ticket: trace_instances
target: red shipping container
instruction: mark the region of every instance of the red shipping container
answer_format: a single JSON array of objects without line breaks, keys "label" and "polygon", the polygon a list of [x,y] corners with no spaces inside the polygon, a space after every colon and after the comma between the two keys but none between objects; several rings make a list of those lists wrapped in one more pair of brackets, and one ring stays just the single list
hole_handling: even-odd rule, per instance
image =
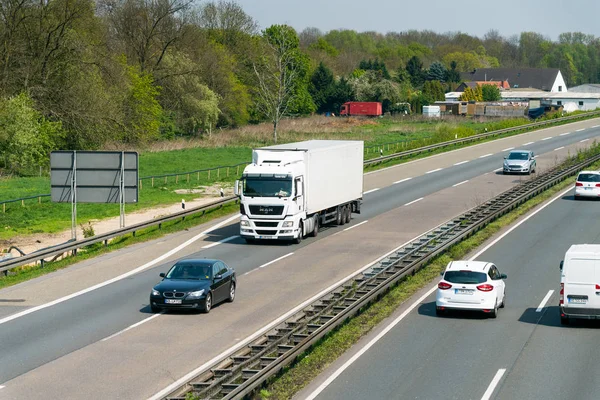
[{"label": "red shipping container", "polygon": [[378,116],[382,115],[382,104],[379,102],[345,102],[341,108],[340,115],[345,116]]}]

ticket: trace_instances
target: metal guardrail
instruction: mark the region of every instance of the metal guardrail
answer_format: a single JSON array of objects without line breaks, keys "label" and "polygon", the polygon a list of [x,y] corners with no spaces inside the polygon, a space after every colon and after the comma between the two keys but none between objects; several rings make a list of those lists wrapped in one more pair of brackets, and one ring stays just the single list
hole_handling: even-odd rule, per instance
[{"label": "metal guardrail", "polygon": [[170,400],[184,400],[189,393],[201,399],[235,399],[250,395],[265,382],[291,363],[300,355],[349,318],[357,314],[362,308],[371,303],[405,277],[416,272],[429,261],[455,244],[470,236],[488,224],[546,189],[575,174],[587,166],[600,160],[600,154],[568,167],[558,167],[510,189],[488,201],[433,229],[356,276],[348,280],[289,318],[284,322],[242,348],[222,358],[182,386],[170,393],[166,398]]},{"label": "metal guardrail", "polygon": [[[525,130],[535,127],[549,125],[560,122],[580,119],[595,115],[600,115],[600,111],[559,118],[488,132],[467,137],[434,144],[371,159],[364,161],[364,165],[367,166],[376,164],[398,158],[406,157],[450,146],[476,141],[501,134]],[[143,186],[142,181],[151,180],[151,185],[153,188],[156,180],[163,179],[166,185],[169,177],[175,177],[178,184],[178,177],[186,177],[186,181],[189,182],[192,175],[197,174],[197,181],[200,181],[200,173],[208,172],[207,179],[211,180],[210,171],[217,171],[216,178],[220,179],[220,170],[225,170],[225,176],[228,177],[230,168],[236,168],[236,174],[239,175],[239,166],[250,164],[248,161],[230,166],[220,166],[216,167],[177,173],[149,176],[139,178],[141,191]],[[395,145],[426,140],[432,137],[427,136],[410,140],[388,143],[365,147],[365,150],[372,149],[379,149],[387,146],[389,151],[390,145]],[[10,200],[1,201],[3,212],[6,212],[6,204],[10,203],[19,202],[23,203],[26,200],[38,198],[38,202],[41,202],[41,198],[50,197],[50,194],[42,194]]]},{"label": "metal guardrail", "polygon": [[230,196],[221,198],[208,204],[154,219],[154,220],[133,225],[101,234],[85,239],[77,241],[64,243],[59,245],[44,249],[19,257],[0,262],[0,272],[4,272],[17,267],[34,263],[39,261],[43,266],[45,258],[59,256],[65,253],[71,252],[76,253],[77,250],[93,244],[103,242],[108,243],[108,240],[131,233],[135,234],[136,231],[155,226],[160,226],[164,223],[189,216],[215,208],[222,207],[223,205],[238,201],[237,196]]},{"label": "metal guardrail", "polygon": [[373,165],[390,160],[414,155],[435,150],[446,147],[476,141],[495,136],[508,133],[515,132],[522,130],[550,125],[560,122],[571,121],[596,115],[600,115],[600,111],[596,111],[588,113],[581,114],[542,121],[524,125],[478,134],[463,138],[452,140],[401,152],[364,161],[365,166]]}]

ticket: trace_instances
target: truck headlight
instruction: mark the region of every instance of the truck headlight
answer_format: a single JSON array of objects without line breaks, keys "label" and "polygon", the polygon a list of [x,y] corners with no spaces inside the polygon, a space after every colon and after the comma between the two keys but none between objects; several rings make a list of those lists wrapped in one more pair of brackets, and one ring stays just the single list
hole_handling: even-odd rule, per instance
[{"label": "truck headlight", "polygon": [[190,292],[187,297],[187,299],[196,299],[201,297],[204,293],[204,289],[201,290],[193,292]]},{"label": "truck headlight", "polygon": [[240,226],[244,226],[246,227],[250,226],[249,221],[243,220],[240,221]]},{"label": "truck headlight", "polygon": [[152,296],[159,296],[161,295],[159,291],[154,289],[152,291]]},{"label": "truck headlight", "polygon": [[282,227],[286,228],[287,227],[293,227],[294,223],[293,221],[284,221],[282,225]]}]

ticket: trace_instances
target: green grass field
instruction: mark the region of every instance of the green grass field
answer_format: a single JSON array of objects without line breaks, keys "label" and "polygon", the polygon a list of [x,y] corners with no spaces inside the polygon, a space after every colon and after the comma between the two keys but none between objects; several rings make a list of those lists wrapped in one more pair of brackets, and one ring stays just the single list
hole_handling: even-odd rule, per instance
[{"label": "green grass field", "polygon": [[[149,148],[140,149],[140,177],[168,174],[181,174],[176,177],[143,180],[138,204],[126,206],[126,213],[159,205],[174,204],[184,198],[187,202],[202,195],[192,193],[186,194],[174,193],[175,189],[195,189],[201,186],[230,187],[244,167],[213,169],[209,172],[185,174],[189,171],[239,164],[251,160],[251,148],[271,145],[272,134],[268,125],[258,125],[213,134],[210,138],[186,139],[158,143]],[[387,154],[484,132],[531,123],[528,119],[481,120],[470,118],[448,117],[441,121],[410,117],[405,118],[356,119],[314,117],[298,120],[286,120],[281,126],[279,133],[279,143],[316,139],[365,140],[365,147],[378,146],[365,152],[365,159],[378,157],[380,148]],[[0,212],[0,240],[10,239],[16,235],[59,232],[70,228],[70,204],[54,204],[46,197],[24,201],[5,204],[5,212]],[[49,176],[0,179],[0,201],[50,193]],[[119,215],[119,205],[91,204],[78,204],[78,222],[81,223]]]}]

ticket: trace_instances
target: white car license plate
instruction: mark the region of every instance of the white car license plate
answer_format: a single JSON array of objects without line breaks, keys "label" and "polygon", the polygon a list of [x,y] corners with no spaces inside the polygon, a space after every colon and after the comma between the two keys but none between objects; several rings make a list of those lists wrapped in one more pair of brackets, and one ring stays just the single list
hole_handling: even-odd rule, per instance
[{"label": "white car license plate", "polygon": [[165,302],[167,304],[182,304],[182,300],[180,299],[166,299]]},{"label": "white car license plate", "polygon": [[570,298],[568,299],[569,303],[576,304],[585,304],[587,303],[587,299],[581,298]]},{"label": "white car license plate", "polygon": [[455,294],[466,294],[471,295],[473,292],[473,290],[471,289],[455,289]]},{"label": "white car license plate", "polygon": [[591,190],[594,188],[590,187],[585,187],[585,190]]},{"label": "white car license plate", "polygon": [[276,236],[259,236],[260,239],[276,239]]}]

